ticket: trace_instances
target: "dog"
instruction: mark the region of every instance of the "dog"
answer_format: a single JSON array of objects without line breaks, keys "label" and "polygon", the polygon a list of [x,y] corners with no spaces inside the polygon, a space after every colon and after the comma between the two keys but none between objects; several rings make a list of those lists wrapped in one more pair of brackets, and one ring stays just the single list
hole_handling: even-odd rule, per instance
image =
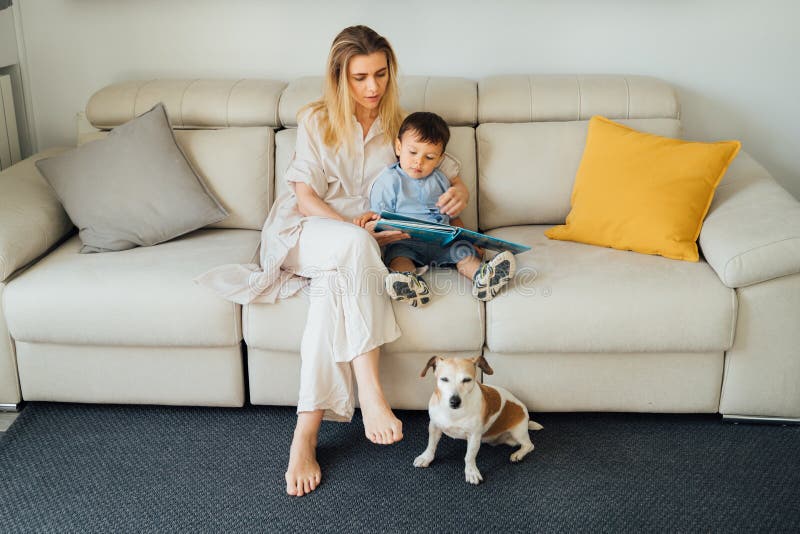
[{"label": "dog", "polygon": [[434,459],[436,449],[442,433],[456,439],[467,439],[468,445],[465,460],[465,479],[472,484],[479,484],[483,478],[476,464],[476,458],[481,443],[521,446],[510,457],[511,462],[519,462],[535,448],[527,431],[543,429],[541,425],[529,419],[529,414],[525,405],[504,388],[477,383],[476,376],[478,368],[490,376],[494,372],[484,357],[468,358],[443,358],[434,355],[427,363],[420,376],[425,377],[429,368],[434,368],[436,387],[429,401],[429,438],[426,450],[414,460],[414,467],[428,467]]}]

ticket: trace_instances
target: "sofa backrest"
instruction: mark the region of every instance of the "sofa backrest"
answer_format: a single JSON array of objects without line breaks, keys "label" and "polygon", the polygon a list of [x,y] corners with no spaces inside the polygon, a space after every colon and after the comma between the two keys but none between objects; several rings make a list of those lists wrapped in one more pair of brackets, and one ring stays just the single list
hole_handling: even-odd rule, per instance
[{"label": "sofa backrest", "polygon": [[[662,80],[637,76],[539,76],[515,75],[487,77],[478,82],[461,78],[410,76],[399,79],[401,106],[407,111],[433,111],[443,116],[452,129],[448,152],[461,161],[461,176],[470,191],[470,204],[461,216],[468,227],[488,230],[503,226],[531,224],[562,224],[569,212],[572,187],[585,144],[588,119],[599,114],[644,131],[672,137],[680,136],[680,110],[675,91]],[[303,77],[288,83],[271,80],[164,80],[134,81],[111,85],[94,94],[87,105],[86,116],[94,127],[106,130],[130,120],[161,101],[165,103],[179,143],[196,169],[232,215],[212,227],[260,229],[275,198],[287,188],[283,178],[294,150],[298,109],[322,96],[323,77]]]},{"label": "sofa backrest", "polygon": [[570,209],[570,195],[585,144],[588,120],[594,115],[602,115],[640,130],[665,136],[676,137],[680,135],[680,111],[674,90],[667,84],[654,78],[630,76],[539,76],[514,75],[483,78],[478,85],[478,118],[477,137],[478,171],[478,200],[480,229],[487,230],[504,226],[532,224],[563,224]]},{"label": "sofa backrest", "polygon": [[[85,115],[94,128],[106,130],[119,125],[147,111],[160,101],[165,103],[178,143],[195,169],[230,214],[226,219],[209,226],[217,228],[261,229],[274,199],[274,133],[279,126],[278,105],[285,83],[271,80],[156,80],[124,82],[103,88],[90,98]],[[95,133],[79,137],[79,144],[103,135]]]}]

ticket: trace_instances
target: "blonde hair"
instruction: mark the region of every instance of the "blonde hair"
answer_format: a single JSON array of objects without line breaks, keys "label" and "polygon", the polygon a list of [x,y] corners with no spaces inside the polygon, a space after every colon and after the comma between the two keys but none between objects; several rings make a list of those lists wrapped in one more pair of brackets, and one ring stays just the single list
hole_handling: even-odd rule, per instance
[{"label": "blonde hair", "polygon": [[332,43],[328,59],[324,95],[322,99],[303,107],[298,115],[306,109],[311,109],[312,114],[319,113],[319,123],[323,131],[324,144],[333,147],[345,146],[348,152],[352,154],[354,133],[352,117],[355,112],[355,102],[350,93],[348,80],[350,59],[358,55],[369,55],[376,52],[384,52],[387,60],[388,80],[385,92],[379,104],[378,113],[381,119],[386,141],[392,144],[404,117],[399,105],[397,77],[397,59],[388,41],[367,26],[360,25],[346,28],[337,35]]}]

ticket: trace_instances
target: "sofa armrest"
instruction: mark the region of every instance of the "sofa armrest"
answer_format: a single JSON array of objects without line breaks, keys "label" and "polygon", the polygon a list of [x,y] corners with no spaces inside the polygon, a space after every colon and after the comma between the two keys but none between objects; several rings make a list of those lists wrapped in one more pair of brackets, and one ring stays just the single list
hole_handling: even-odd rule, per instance
[{"label": "sofa armrest", "polygon": [[727,287],[738,288],[800,272],[800,202],[774,180],[765,169],[746,153],[740,152],[718,188],[699,237],[699,243],[707,261]]},{"label": "sofa armrest", "polygon": [[71,230],[73,225],[52,189],[35,166],[35,161],[63,152],[67,148],[54,148],[36,154],[0,172],[0,282],[5,281],[17,270],[39,257]]}]

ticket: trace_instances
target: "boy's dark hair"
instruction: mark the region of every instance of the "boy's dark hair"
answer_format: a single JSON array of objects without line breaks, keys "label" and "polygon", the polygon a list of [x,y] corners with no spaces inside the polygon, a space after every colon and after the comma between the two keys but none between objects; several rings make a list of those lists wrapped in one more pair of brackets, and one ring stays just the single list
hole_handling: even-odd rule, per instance
[{"label": "boy's dark hair", "polygon": [[408,131],[414,131],[421,142],[436,144],[441,143],[443,152],[446,147],[450,137],[449,127],[442,117],[432,112],[415,112],[407,116],[401,125],[397,137],[402,140],[403,134]]}]

